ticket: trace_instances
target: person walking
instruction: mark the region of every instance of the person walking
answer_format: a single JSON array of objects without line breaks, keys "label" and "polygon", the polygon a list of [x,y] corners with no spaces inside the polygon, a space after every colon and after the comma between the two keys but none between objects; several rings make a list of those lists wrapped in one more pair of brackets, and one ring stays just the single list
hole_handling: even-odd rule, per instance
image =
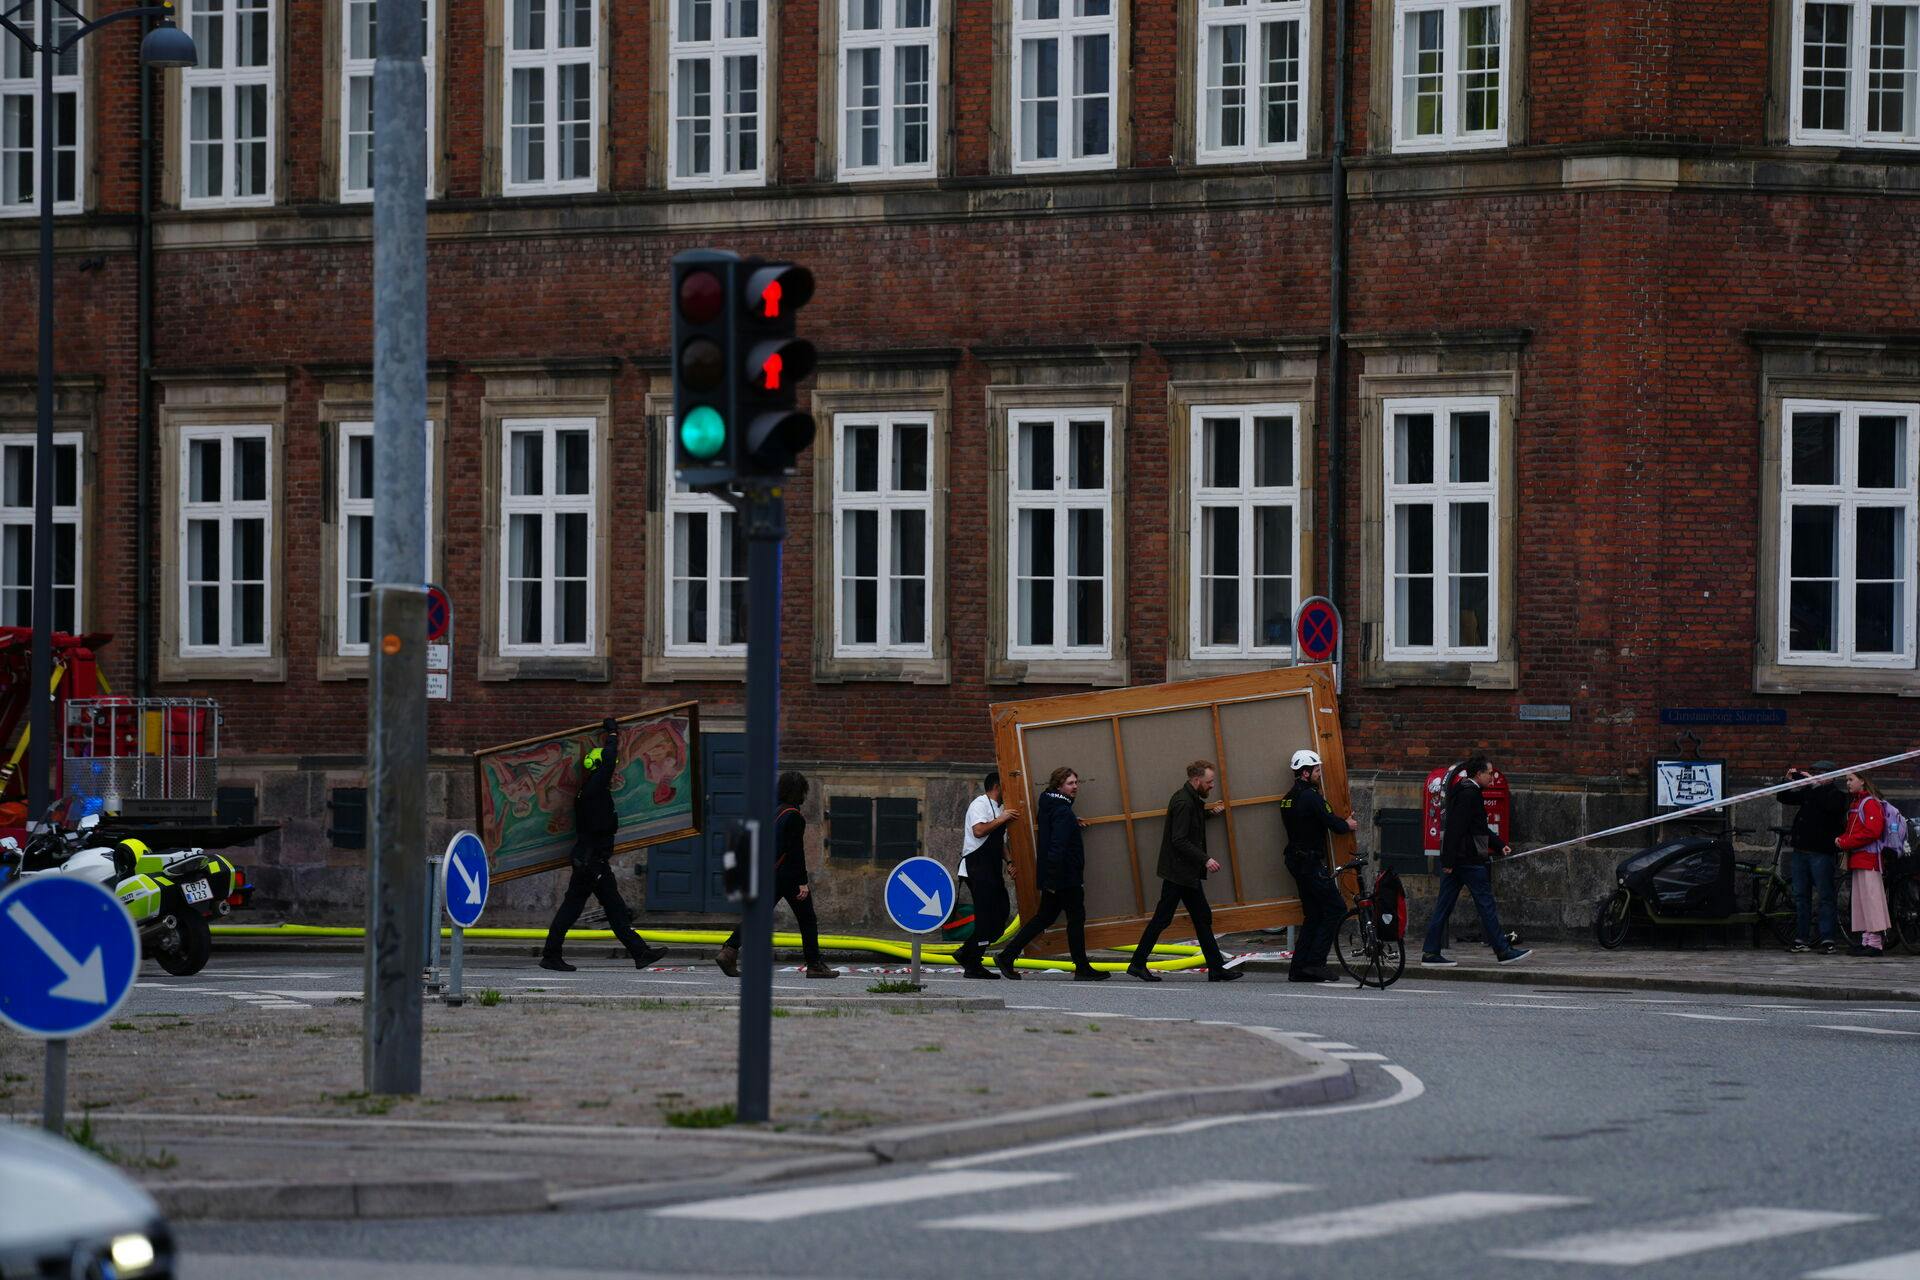
[{"label": "person walking", "polygon": [[545,941],[539,967],[564,973],[577,970],[562,957],[567,932],[578,919],[589,896],[597,897],[606,913],[608,925],[641,970],[667,956],[667,949],[649,947],[633,928],[630,913],[620,893],[616,878],[609,864],[620,822],[612,796],[612,780],[618,765],[619,732],[614,718],[603,720],[603,746],[588,750],[582,759],[583,781],[576,795],[574,807],[576,839],[571,858],[573,870]]},{"label": "person walking", "polygon": [[1187,766],[1185,784],[1169,799],[1156,872],[1163,882],[1158,904],[1127,968],[1127,974],[1149,983],[1163,980],[1146,967],[1154,947],[1180,907],[1184,906],[1195,928],[1209,970],[1208,981],[1232,981],[1244,976],[1240,971],[1227,968],[1212,930],[1212,916],[1203,885],[1207,874],[1221,870],[1220,863],[1208,854],[1205,829],[1207,816],[1225,812],[1225,802],[1208,802],[1218,778],[1214,764],[1198,759]]},{"label": "person walking", "polygon": [[[775,854],[774,892],[792,911],[802,937],[806,977],[812,979],[838,979],[839,972],[824,963],[819,949],[817,916],[812,901],[805,857],[805,819],[800,808],[808,795],[809,785],[804,775],[796,771],[783,771],[778,778],[776,796],[778,807],[774,823]],[[741,929],[736,926],[716,957],[717,966],[729,977],[737,977]]]},{"label": "person walking", "polygon": [[[1830,780],[1818,783],[1806,783],[1778,794],[1781,804],[1794,807],[1789,839],[1793,851],[1791,875],[1796,914],[1796,930],[1788,952],[1805,953],[1816,948],[1828,956],[1837,952],[1836,931],[1838,840],[1845,833],[1851,802],[1847,792]],[[1811,772],[1795,767],[1786,771],[1787,779],[1810,779],[1837,769],[1833,761],[1816,761]],[[1818,899],[1817,921],[1814,908]]]},{"label": "person walking", "polygon": [[996,964],[1004,978],[1019,980],[1015,962],[1027,946],[1064,913],[1076,981],[1103,981],[1112,975],[1092,967],[1085,948],[1084,848],[1081,823],[1072,807],[1081,783],[1075,770],[1062,765],[1054,770],[1036,807],[1036,877],[1041,896],[1034,916],[996,956]]},{"label": "person walking", "polygon": [[1852,799],[1846,831],[1837,841],[1837,849],[1846,856],[1851,879],[1851,925],[1859,940],[1848,949],[1851,956],[1880,956],[1883,950],[1883,934],[1891,923],[1878,850],[1886,833],[1886,804],[1874,784],[1857,774],[1848,774],[1843,780],[1846,791]]},{"label": "person walking", "polygon": [[1452,967],[1457,963],[1444,954],[1450,918],[1463,889],[1473,896],[1486,940],[1499,964],[1511,964],[1529,956],[1532,949],[1513,946],[1499,918],[1492,890],[1490,864],[1493,853],[1510,854],[1513,849],[1494,834],[1486,816],[1483,790],[1494,775],[1493,767],[1485,755],[1474,755],[1463,764],[1460,777],[1446,801],[1441,854],[1441,880],[1439,894],[1423,945],[1422,965],[1433,967]]},{"label": "person walking", "polygon": [[1020,816],[1017,808],[1003,806],[1001,775],[995,770],[985,776],[983,793],[972,800],[965,816],[962,854],[957,874],[973,898],[975,921],[972,936],[955,951],[956,958],[968,979],[998,979],[999,975],[984,965],[981,958],[987,948],[997,942],[1009,919],[1011,909],[1005,882],[1005,828]]},{"label": "person walking", "polygon": [[1331,983],[1342,980],[1328,969],[1327,960],[1339,922],[1347,908],[1329,865],[1329,835],[1354,833],[1358,827],[1351,813],[1345,818],[1335,816],[1320,790],[1324,775],[1322,758],[1310,748],[1294,752],[1290,764],[1296,784],[1279,803],[1287,838],[1284,862],[1297,887],[1305,916],[1289,968],[1290,982]]}]

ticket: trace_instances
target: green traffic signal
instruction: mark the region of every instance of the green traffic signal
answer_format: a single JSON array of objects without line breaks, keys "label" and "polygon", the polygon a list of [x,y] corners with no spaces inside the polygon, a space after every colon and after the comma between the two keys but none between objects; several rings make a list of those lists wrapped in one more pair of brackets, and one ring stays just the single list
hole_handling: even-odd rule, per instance
[{"label": "green traffic signal", "polygon": [[712,459],[725,448],[727,432],[726,425],[720,413],[710,406],[701,405],[692,409],[680,424],[679,429],[681,446],[686,453],[702,460]]}]

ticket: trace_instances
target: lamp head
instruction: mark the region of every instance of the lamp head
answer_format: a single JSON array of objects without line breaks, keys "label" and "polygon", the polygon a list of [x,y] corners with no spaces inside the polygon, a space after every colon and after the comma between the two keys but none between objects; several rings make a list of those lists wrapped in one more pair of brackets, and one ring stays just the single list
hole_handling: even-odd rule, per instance
[{"label": "lamp head", "polygon": [[140,51],[141,61],[147,66],[161,69],[194,67],[198,65],[197,49],[191,36],[177,28],[172,18],[173,4],[167,3],[162,6],[166,13],[142,41]]}]

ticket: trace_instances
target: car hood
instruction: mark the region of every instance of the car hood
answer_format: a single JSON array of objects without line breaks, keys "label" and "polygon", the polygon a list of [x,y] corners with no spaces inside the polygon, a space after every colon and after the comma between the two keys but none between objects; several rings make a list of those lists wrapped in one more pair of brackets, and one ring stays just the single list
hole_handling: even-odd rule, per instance
[{"label": "car hood", "polygon": [[14,1253],[20,1249],[148,1229],[161,1216],[154,1200],[115,1168],[69,1142],[17,1124],[0,1122],[0,1186],[7,1190],[0,1198],[0,1253]]}]

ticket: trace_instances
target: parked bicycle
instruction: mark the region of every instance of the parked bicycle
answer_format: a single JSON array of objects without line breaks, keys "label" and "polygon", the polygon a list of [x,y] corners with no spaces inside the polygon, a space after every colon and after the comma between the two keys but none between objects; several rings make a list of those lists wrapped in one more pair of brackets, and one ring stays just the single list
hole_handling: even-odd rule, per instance
[{"label": "parked bicycle", "polygon": [[1390,901],[1377,892],[1378,880],[1370,877],[1368,859],[1363,854],[1335,869],[1335,876],[1355,872],[1358,892],[1352,905],[1338,925],[1335,935],[1335,951],[1342,969],[1362,987],[1373,986],[1383,990],[1401,977],[1405,967],[1406,900],[1403,893],[1395,893]]},{"label": "parked bicycle", "polygon": [[1616,889],[1599,905],[1594,924],[1595,940],[1604,949],[1618,949],[1636,926],[1655,925],[1671,927],[1760,925],[1783,947],[1792,941],[1796,921],[1792,889],[1779,869],[1785,837],[1777,843],[1772,866],[1743,860],[1735,855],[1731,837],[1745,832],[1729,830],[1716,834],[1687,836],[1664,842],[1620,861],[1615,869]]}]

